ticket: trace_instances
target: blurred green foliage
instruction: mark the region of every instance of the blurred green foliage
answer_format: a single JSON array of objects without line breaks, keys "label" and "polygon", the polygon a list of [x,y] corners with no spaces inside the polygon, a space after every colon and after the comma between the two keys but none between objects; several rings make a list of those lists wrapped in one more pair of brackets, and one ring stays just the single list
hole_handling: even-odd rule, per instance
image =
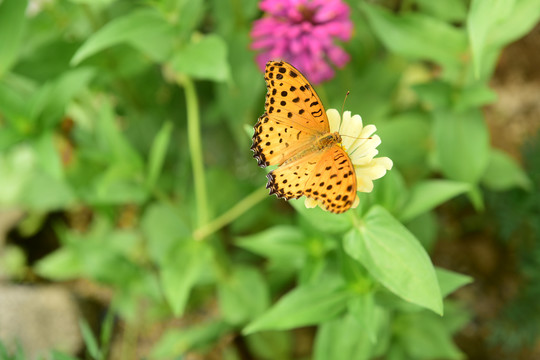
[{"label": "blurred green foliage", "polygon": [[[351,92],[345,107],[377,126],[382,140],[379,153],[394,160],[394,168],[376,184],[373,193],[361,195],[361,206],[340,216],[304,207],[301,201],[282,202],[265,195],[263,174],[249,152],[251,128],[263,111],[265,86],[249,46],[251,22],[260,16],[256,1],[189,0],[66,0],[35,1],[1,0],[0,8],[0,207],[22,209],[30,219],[44,219],[54,211],[73,217],[86,209],[92,218],[82,224],[67,221],[54,224],[60,248],[31,265],[34,272],[51,281],[85,278],[115,290],[109,311],[136,329],[205,310],[209,313],[202,321],[168,329],[154,344],[148,358],[178,358],[190,352],[220,351],[224,359],[241,359],[234,342],[223,343],[225,337],[239,339],[253,355],[262,359],[293,358],[294,328],[316,326],[312,359],[458,359],[463,356],[451,338],[469,319],[464,309],[446,296],[473,279],[433,266],[428,254],[437,236],[438,223],[434,208],[464,193],[479,211],[485,206],[481,186],[497,191],[513,188],[531,189],[531,181],[511,157],[491,147],[481,107],[497,99],[488,85],[503,47],[527,33],[540,17],[540,3],[536,0],[496,1],[488,0],[404,1],[394,10],[368,2],[349,1],[355,28],[352,40],[344,45],[352,61],[318,90],[327,107],[339,108],[347,91]],[[90,359],[105,359],[112,331],[108,322],[99,341],[81,324]],[[55,352],[54,359],[71,358]]]},{"label": "blurred green foliage", "polygon": [[530,192],[519,189],[513,189],[503,192],[494,192],[488,193],[487,200],[491,214],[496,219],[498,239],[510,253],[514,254],[520,285],[515,297],[506,304],[500,315],[491,322],[491,341],[507,351],[514,351],[524,348],[533,347],[540,336],[540,306],[537,300],[540,293],[540,225],[538,221],[540,213],[540,134],[531,137],[523,147],[522,152],[525,169],[531,180]]}]

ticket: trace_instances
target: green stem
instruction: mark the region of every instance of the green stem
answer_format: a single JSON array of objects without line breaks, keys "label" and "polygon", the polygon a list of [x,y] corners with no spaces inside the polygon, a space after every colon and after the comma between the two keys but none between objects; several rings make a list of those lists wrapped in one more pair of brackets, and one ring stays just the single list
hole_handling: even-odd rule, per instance
[{"label": "green stem", "polygon": [[262,200],[268,196],[268,192],[265,188],[260,188],[243,199],[223,214],[195,231],[194,236],[195,240],[202,240],[211,234],[212,234],[233,221]]},{"label": "green stem", "polygon": [[177,79],[179,84],[183,86],[185,92],[187,111],[188,142],[193,170],[193,177],[196,203],[197,219],[197,226],[198,228],[207,224],[209,219],[208,206],[208,201],[206,189],[206,184],[204,168],[200,126],[200,119],[198,105],[198,99],[194,83],[188,76],[182,76]]}]

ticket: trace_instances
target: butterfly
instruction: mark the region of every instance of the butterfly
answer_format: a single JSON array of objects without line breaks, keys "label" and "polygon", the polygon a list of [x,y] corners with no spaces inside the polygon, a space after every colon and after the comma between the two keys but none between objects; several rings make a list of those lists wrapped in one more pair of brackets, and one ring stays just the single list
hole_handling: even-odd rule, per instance
[{"label": "butterfly", "polygon": [[316,200],[327,210],[334,213],[342,213],[350,209],[356,197],[357,185],[355,172],[352,161],[341,145],[342,138],[338,132],[331,133],[328,119],[321,100],[306,78],[291,64],[281,61],[271,61],[266,64],[265,75],[267,90],[264,115],[260,116],[254,128],[253,142],[251,149],[260,167],[278,165],[278,167],[267,174],[268,181],[266,187],[270,191],[270,195],[275,194],[278,198],[295,199],[305,196]]}]

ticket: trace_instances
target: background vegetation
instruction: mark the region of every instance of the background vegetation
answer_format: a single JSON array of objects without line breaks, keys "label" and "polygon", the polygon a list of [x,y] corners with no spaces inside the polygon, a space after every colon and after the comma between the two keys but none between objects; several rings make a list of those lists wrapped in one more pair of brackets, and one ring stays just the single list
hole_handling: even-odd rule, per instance
[{"label": "background vegetation", "polygon": [[[264,171],[258,168],[250,150],[252,127],[264,109],[265,84],[250,47],[251,23],[261,16],[257,1],[185,0],[60,0],[40,1],[0,0],[0,219],[15,218],[0,234],[0,269],[2,284],[35,289],[56,285],[67,289],[77,300],[84,349],[67,351],[61,341],[50,351],[19,346],[7,336],[8,323],[0,323],[0,357],[19,359],[38,354],[54,359],[208,358],[241,359],[446,359],[530,356],[540,334],[538,301],[540,269],[540,147],[532,136],[523,149],[524,170],[512,156],[492,146],[483,107],[498,100],[490,86],[500,55],[507,45],[530,32],[540,19],[540,4],[537,0],[349,1],[354,29],[352,40],[343,44],[352,61],[317,89],[327,107],[340,109],[346,92],[350,91],[345,109],[376,125],[381,139],[380,154],[394,160],[394,168],[375,184],[374,192],[361,195],[361,206],[340,216],[304,208],[302,200],[287,203],[266,195]],[[455,296],[449,294],[477,278],[484,282],[488,272],[493,292],[505,294],[490,316],[482,316],[482,299],[492,294],[476,284]],[[465,255],[492,260],[485,273],[450,271],[453,258]],[[482,234],[487,247],[472,252],[467,242],[473,234]],[[476,343],[467,343],[467,333],[482,328]],[[433,266],[429,254],[446,267]]]}]

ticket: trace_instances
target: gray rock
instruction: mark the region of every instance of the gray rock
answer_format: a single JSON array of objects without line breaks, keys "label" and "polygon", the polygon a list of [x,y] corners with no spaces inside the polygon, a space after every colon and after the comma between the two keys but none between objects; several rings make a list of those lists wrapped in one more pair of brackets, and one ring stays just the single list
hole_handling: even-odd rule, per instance
[{"label": "gray rock", "polygon": [[27,359],[49,359],[49,351],[54,349],[70,355],[75,355],[82,347],[83,343],[78,324],[79,311],[76,303],[69,291],[59,285],[31,286],[4,284],[0,284],[0,339],[5,346],[13,352],[19,342]]}]

